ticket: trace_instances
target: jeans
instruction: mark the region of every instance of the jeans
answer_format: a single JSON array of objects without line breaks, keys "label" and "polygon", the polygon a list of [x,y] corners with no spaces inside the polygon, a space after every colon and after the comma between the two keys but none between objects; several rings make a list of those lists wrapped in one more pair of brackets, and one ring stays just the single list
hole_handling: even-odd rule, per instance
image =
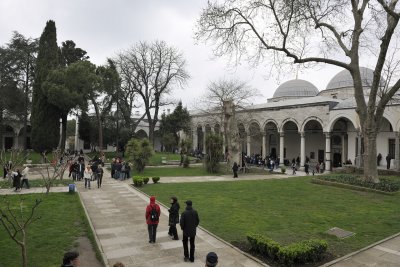
[{"label": "jeans", "polygon": [[[183,234],[183,238],[182,240],[184,251],[184,256],[185,258],[189,258],[189,260],[193,262],[194,261],[195,243],[195,236],[190,237]],[[188,245],[188,238],[190,241],[190,254],[189,256]]]},{"label": "jeans", "polygon": [[28,179],[22,179],[21,186],[22,189],[25,182],[26,185],[26,188],[29,189],[30,188],[29,184]]},{"label": "jeans", "polygon": [[84,179],[85,181],[85,189],[88,185],[88,188],[90,188],[90,178],[86,178]]},{"label": "jeans", "polygon": [[149,242],[151,242],[155,243],[156,239],[156,232],[158,224],[148,224],[148,228]]}]

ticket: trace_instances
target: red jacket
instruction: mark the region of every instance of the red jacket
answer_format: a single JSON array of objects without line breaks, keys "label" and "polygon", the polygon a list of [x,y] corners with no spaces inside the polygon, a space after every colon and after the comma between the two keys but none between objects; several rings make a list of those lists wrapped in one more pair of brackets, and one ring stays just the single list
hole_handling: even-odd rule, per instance
[{"label": "red jacket", "polygon": [[159,218],[161,214],[159,205],[155,203],[155,198],[156,197],[152,196],[150,198],[150,204],[146,206],[146,211],[145,216],[147,225],[148,224],[157,224],[160,222],[158,221],[154,221],[156,222],[151,221],[150,217],[150,213],[154,206],[158,214],[158,216]]}]

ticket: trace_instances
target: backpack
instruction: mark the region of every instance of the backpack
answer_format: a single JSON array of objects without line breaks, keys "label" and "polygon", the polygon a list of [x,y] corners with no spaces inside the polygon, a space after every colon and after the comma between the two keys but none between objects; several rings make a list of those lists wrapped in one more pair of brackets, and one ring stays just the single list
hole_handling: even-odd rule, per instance
[{"label": "backpack", "polygon": [[152,206],[152,208],[150,212],[150,221],[153,222],[157,222],[159,219],[159,215],[156,209],[156,206]]}]

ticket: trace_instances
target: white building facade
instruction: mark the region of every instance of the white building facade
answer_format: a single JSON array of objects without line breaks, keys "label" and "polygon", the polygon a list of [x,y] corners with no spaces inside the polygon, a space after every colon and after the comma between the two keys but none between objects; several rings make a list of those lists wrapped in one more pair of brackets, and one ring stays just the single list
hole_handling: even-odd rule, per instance
[{"label": "white building facade", "polygon": [[[296,79],[284,83],[277,88],[272,98],[264,104],[254,105],[236,112],[236,120],[241,142],[240,151],[248,155],[259,155],[263,158],[270,156],[279,157],[281,162],[299,158],[302,167],[306,160],[324,162],[327,170],[341,166],[347,162],[358,165],[362,163],[361,156],[363,152],[362,135],[359,118],[355,110],[356,105],[354,95],[353,81],[349,72],[345,69],[333,77],[325,90],[319,91],[314,85],[307,81]],[[390,168],[399,170],[400,148],[400,102],[393,102],[386,108],[377,141],[377,152],[382,155],[381,168],[386,166],[386,155],[390,157],[391,161]],[[222,133],[222,123],[209,115],[201,114],[192,115],[193,149],[204,151],[205,137],[208,132]],[[362,78],[365,94],[369,95],[369,86],[372,82],[372,70],[365,68],[361,68]]]}]

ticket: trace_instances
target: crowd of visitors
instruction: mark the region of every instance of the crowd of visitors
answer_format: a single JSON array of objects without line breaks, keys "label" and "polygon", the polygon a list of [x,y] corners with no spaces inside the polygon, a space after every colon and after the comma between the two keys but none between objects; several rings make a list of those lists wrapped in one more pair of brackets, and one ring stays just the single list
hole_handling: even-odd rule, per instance
[{"label": "crowd of visitors", "polygon": [[129,179],[131,176],[131,167],[129,163],[130,162],[127,162],[118,157],[112,160],[111,167],[111,174],[112,178],[116,179],[121,180]]}]

